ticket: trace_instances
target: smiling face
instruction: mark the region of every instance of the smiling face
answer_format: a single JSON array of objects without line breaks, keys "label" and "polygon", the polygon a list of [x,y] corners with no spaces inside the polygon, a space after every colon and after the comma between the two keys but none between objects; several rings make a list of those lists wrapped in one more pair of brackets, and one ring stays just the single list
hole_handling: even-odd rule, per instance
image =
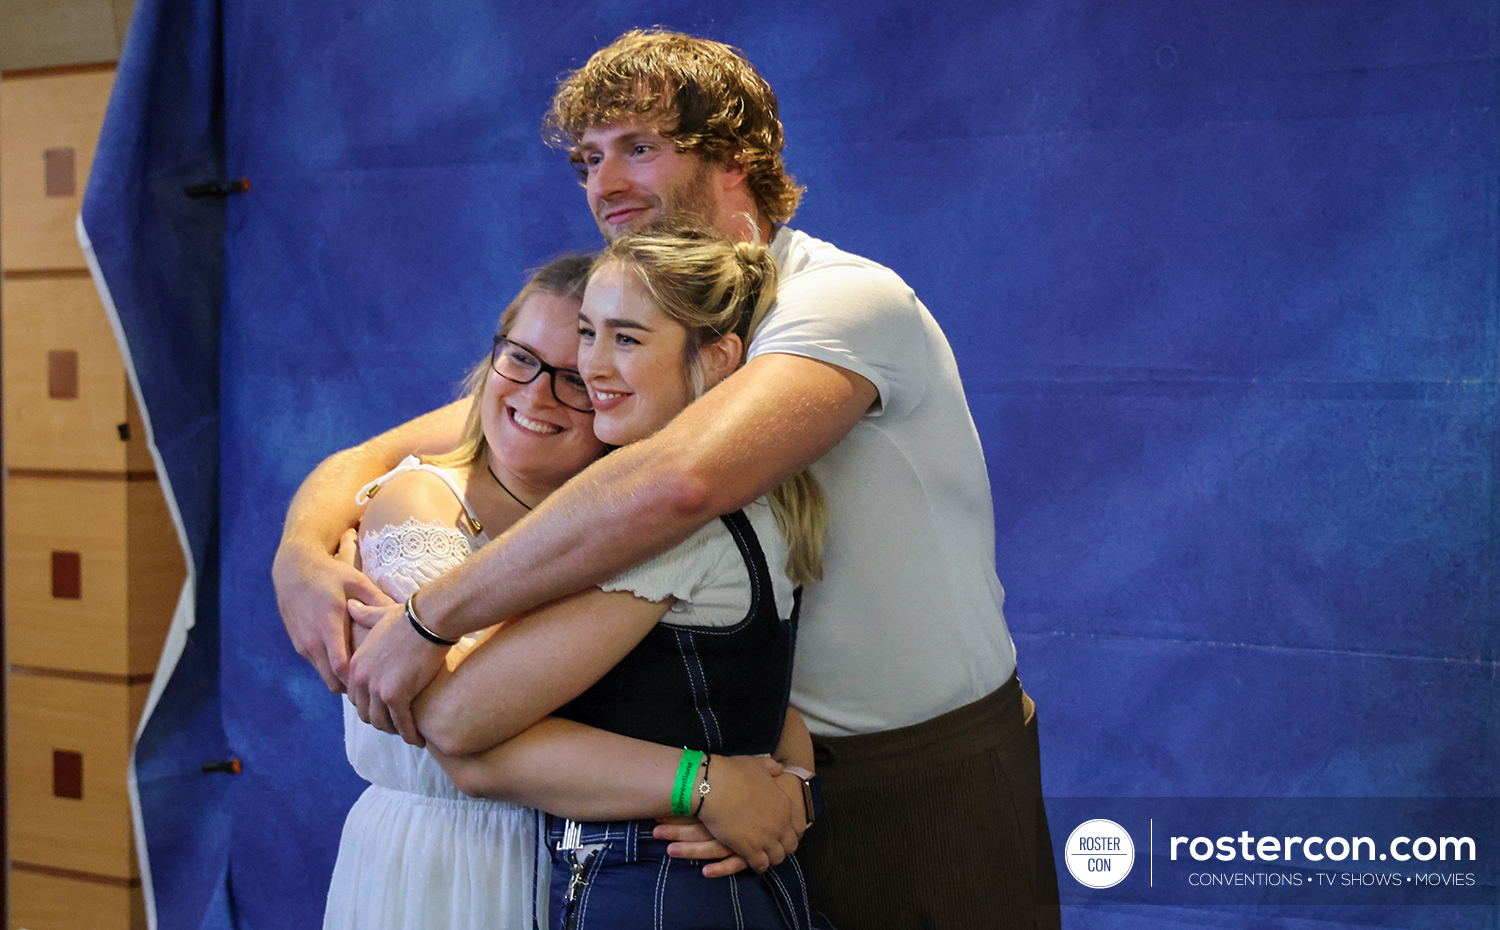
[{"label": "smiling face", "polygon": [[715,165],[695,155],[679,151],[673,142],[656,130],[640,123],[622,124],[585,130],[572,157],[583,175],[589,207],[605,239],[611,241],[659,217],[680,212],[723,229],[727,210],[730,214],[745,208],[744,170]]},{"label": "smiling face", "polygon": [[601,440],[617,446],[648,438],[695,399],[685,355],[688,332],[653,303],[636,273],[617,261],[609,261],[597,268],[590,279],[578,317],[579,369],[587,382],[595,408],[595,431]]},{"label": "smiling face", "polygon": [[[604,448],[593,432],[593,415],[574,410],[558,402],[553,393],[550,374],[542,373],[528,384],[518,384],[490,371],[483,389],[481,413],[489,464],[512,491],[534,503],[602,455]],[[559,368],[576,368],[578,356],[577,318],[579,302],[537,290],[519,307],[507,336],[513,344],[524,347],[545,363]]]}]

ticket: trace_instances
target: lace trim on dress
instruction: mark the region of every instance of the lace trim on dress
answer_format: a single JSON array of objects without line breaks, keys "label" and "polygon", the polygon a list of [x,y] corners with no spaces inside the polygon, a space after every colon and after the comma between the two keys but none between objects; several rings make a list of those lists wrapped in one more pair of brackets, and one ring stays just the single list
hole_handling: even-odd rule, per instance
[{"label": "lace trim on dress", "polygon": [[[454,527],[410,517],[401,524],[384,526],[361,537],[359,542],[363,569],[369,577],[394,597],[401,591],[403,597],[422,585],[427,583],[466,560],[475,549],[475,542]],[[398,582],[388,586],[387,581]]]},{"label": "lace trim on dress", "polygon": [[374,563],[383,567],[420,559],[448,559],[460,561],[468,557],[472,552],[468,539],[455,528],[436,523],[419,521],[414,517],[409,517],[404,523],[394,526],[388,525],[366,535]]}]

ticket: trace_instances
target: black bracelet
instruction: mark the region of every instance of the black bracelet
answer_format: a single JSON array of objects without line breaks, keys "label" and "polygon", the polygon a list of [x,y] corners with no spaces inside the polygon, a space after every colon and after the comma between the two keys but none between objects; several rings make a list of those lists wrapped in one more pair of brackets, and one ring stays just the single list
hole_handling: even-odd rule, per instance
[{"label": "black bracelet", "polygon": [[428,641],[436,645],[448,647],[456,645],[458,641],[443,638],[424,625],[418,617],[414,605],[415,591],[405,602],[405,614],[411,625],[419,635]]},{"label": "black bracelet", "polygon": [[711,754],[705,753],[703,757],[702,768],[702,778],[698,785],[695,793],[699,796],[698,811],[691,816],[701,816],[702,809],[710,792],[710,786],[708,780],[708,769],[711,758]]}]

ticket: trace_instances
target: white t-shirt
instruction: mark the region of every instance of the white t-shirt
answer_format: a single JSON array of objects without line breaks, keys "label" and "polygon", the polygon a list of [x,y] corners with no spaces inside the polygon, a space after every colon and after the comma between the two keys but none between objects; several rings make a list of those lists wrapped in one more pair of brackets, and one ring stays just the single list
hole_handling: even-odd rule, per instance
[{"label": "white t-shirt", "polygon": [[[751,605],[751,583],[748,566],[728,528],[717,518],[670,551],[628,569],[599,586],[604,591],[627,590],[647,600],[659,602],[671,598],[675,599],[662,623],[690,627],[730,627],[746,619]],[[764,497],[743,508],[767,562],[778,617],[788,618],[792,609],[794,586],[784,573],[789,548]]]},{"label": "white t-shirt", "polygon": [[996,575],[992,503],[983,453],[949,344],[932,316],[895,272],[789,228],[781,228],[770,245],[781,274],[777,303],[750,344],[749,358],[768,353],[792,354],[827,362],[866,377],[880,393],[877,404],[836,447],[811,467],[830,501],[830,530],[824,554],[824,579],[805,590],[796,653],[792,701],[815,733],[833,736],[876,732],[921,722],[985,696],[1005,682],[1015,669],[1015,651],[1002,612],[1004,592]]}]

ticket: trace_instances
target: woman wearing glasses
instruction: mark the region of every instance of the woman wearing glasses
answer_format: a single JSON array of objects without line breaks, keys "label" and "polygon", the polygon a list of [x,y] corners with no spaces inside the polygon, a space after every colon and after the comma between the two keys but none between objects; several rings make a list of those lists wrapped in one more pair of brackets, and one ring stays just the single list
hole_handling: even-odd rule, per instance
[{"label": "woman wearing glasses", "polygon": [[[491,771],[506,771],[509,801],[476,799],[461,792],[430,753],[361,722],[352,706],[344,705],[348,759],[371,785],[351,809],[345,824],[325,911],[324,928],[371,930],[520,927],[547,920],[546,862],[540,864],[543,894],[537,897],[538,806],[571,816],[648,816],[668,813],[656,769],[682,752],[560,719],[543,719],[491,756]],[[360,492],[368,504],[359,533],[360,568],[397,601],[462,561],[606,450],[593,431],[593,403],[577,369],[578,313],[591,257],[569,255],[539,270],[505,310],[492,353],[471,372],[468,383],[471,405],[463,441],[455,450],[424,462],[412,457]],[[448,660],[451,671],[486,637],[489,630],[452,646]],[[725,817],[734,816],[735,786],[725,785]],[[457,771],[468,760],[440,757]]]}]

